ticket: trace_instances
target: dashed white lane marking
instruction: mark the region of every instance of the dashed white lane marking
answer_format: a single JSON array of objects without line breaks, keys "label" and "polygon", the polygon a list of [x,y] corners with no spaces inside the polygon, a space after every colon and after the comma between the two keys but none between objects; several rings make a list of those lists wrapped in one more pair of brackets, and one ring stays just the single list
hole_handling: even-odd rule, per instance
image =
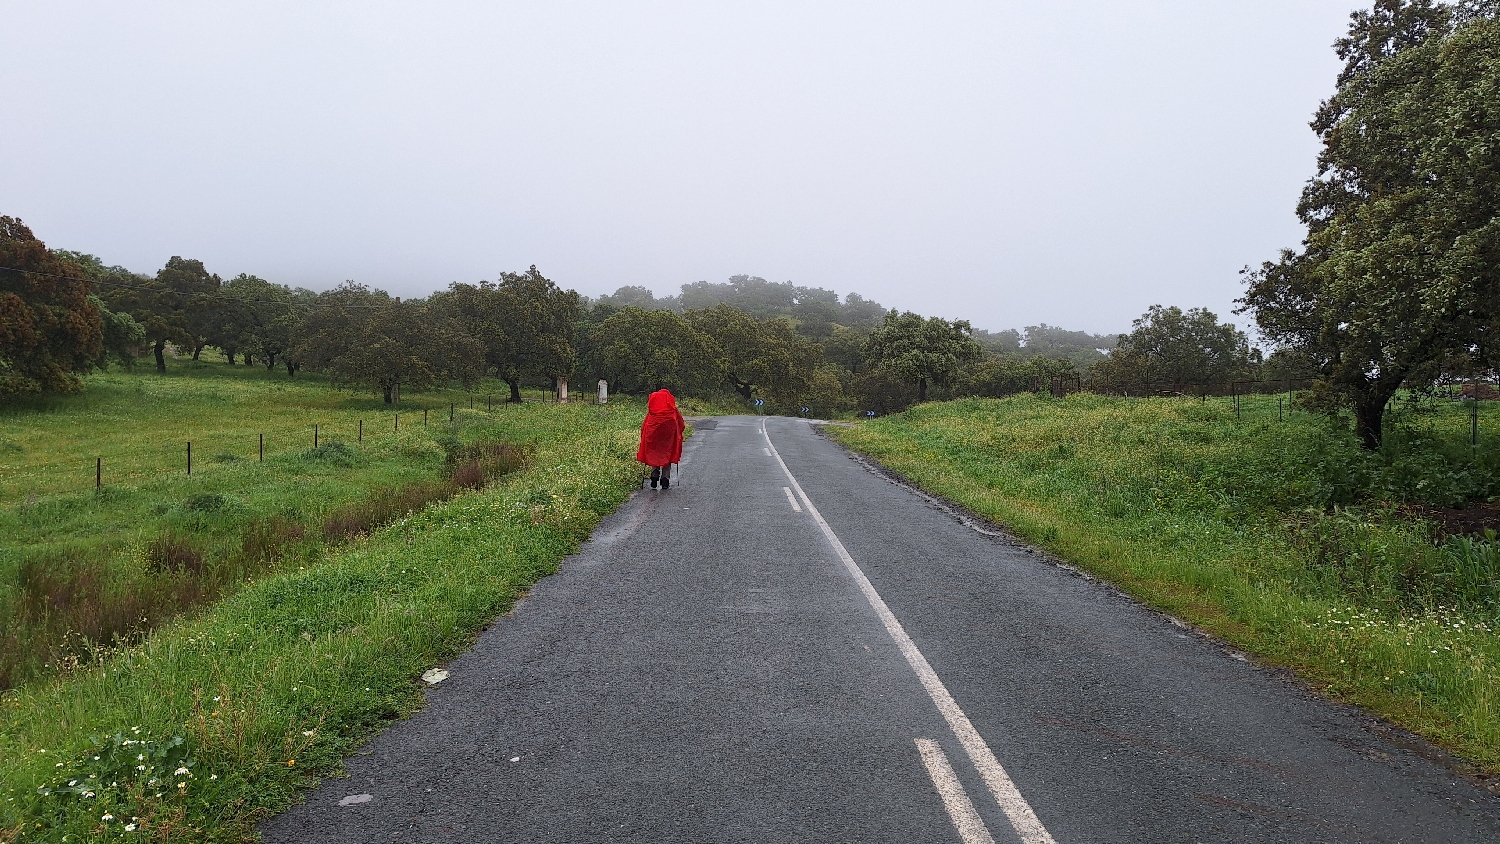
[{"label": "dashed white lane marking", "polygon": [[902,626],[797,481],[773,444],[763,421],[760,429],[773,455],[807,510],[870,604],[953,732],[1024,844],[1055,844],[1055,840],[1044,827],[992,751],[907,634]]},{"label": "dashed white lane marking", "polygon": [[962,841],[966,844],[994,844],[994,840],[959,782],[955,773],[945,754],[937,743],[929,739],[916,738],[915,743],[929,774]]},{"label": "dashed white lane marking", "polygon": [[782,487],[792,508],[797,512],[802,512],[803,508],[798,502],[789,487]]},{"label": "dashed white lane marking", "polygon": [[763,451],[766,456],[771,456],[771,449],[769,448],[763,448]]}]

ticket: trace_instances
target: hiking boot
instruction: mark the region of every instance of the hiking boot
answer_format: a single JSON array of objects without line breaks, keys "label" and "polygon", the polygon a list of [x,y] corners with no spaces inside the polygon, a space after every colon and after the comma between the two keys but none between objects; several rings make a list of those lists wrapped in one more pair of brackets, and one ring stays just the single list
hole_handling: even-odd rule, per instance
[{"label": "hiking boot", "polygon": [[670,488],[670,479],[664,476],[661,480],[661,486],[664,490]]}]

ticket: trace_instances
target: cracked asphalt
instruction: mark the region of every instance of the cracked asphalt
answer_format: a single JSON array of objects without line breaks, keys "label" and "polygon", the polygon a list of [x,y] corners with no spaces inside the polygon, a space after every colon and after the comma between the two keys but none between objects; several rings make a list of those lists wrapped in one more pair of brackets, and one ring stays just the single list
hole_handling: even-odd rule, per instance
[{"label": "cracked asphalt", "polygon": [[916,742],[929,739],[946,758],[983,831],[997,842],[1024,841],[808,508],[800,510],[766,437],[1001,765],[1055,842],[1500,842],[1500,798],[1461,776],[1447,755],[1358,711],[1313,697],[1284,675],[1256,667],[1217,644],[1005,538],[970,529],[945,508],[868,468],[799,419],[728,417],[698,423],[671,491],[643,490],[601,525],[590,542],[447,667],[451,677],[427,692],[428,707],[378,736],[347,763],[349,778],[326,780],[304,803],[260,826],[266,842],[981,842],[972,824],[962,834]]}]

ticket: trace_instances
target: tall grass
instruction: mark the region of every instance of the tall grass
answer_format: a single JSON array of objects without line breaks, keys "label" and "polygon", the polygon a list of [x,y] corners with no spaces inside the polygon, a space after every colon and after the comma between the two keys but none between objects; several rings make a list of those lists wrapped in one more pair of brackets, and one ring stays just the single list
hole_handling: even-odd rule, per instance
[{"label": "tall grass", "polygon": [[[1299,413],[1278,419],[1275,397],[1246,399],[1238,415],[1229,400],[1123,399],[1080,394],[1061,400],[1029,396],[928,405],[832,433],[936,494],[950,498],[1126,589],[1149,604],[1178,615],[1269,661],[1292,667],[1328,693],[1369,707],[1493,769],[1500,769],[1500,641],[1495,634],[1500,576],[1493,545],[1479,538],[1440,538],[1429,524],[1398,516],[1396,490],[1415,490],[1421,477],[1483,472],[1500,439],[1492,436],[1480,448],[1422,448],[1416,435],[1400,437],[1387,454],[1365,454],[1347,431],[1322,418]],[[1439,441],[1452,420],[1441,416],[1415,420],[1405,429]]]}]

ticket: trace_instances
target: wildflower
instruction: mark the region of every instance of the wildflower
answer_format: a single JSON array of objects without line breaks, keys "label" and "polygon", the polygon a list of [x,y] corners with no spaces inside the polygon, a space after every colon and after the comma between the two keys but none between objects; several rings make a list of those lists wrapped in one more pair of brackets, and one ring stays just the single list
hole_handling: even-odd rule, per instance
[{"label": "wildflower", "polygon": [[135,823],[129,823],[124,826],[124,830],[128,832],[132,832],[136,830],[137,827]]},{"label": "wildflower", "polygon": [[292,759],[287,762],[288,767],[294,766],[295,764],[295,759]]},{"label": "wildflower", "polygon": [[211,774],[209,778],[211,779],[209,780],[214,780],[218,779],[217,775],[215,774]]},{"label": "wildflower", "polygon": [[310,737],[314,735],[314,731],[310,730],[306,730],[301,733],[306,737]]},{"label": "wildflower", "polygon": [[182,775],[190,773],[186,767],[179,767],[175,772],[174,770],[174,775]]},{"label": "wildflower", "polygon": [[110,821],[114,819],[114,815],[107,813],[101,816],[101,821]]},{"label": "wildflower", "polygon": [[143,761],[145,757],[143,756],[145,755],[141,754],[137,756],[137,760],[139,761]]},{"label": "wildflower", "polygon": [[146,769],[144,765],[138,765],[137,767],[136,765],[136,770],[140,771],[144,771]]},{"label": "wildflower", "polygon": [[180,789],[185,789],[187,783],[183,782],[179,782],[176,786]]}]

